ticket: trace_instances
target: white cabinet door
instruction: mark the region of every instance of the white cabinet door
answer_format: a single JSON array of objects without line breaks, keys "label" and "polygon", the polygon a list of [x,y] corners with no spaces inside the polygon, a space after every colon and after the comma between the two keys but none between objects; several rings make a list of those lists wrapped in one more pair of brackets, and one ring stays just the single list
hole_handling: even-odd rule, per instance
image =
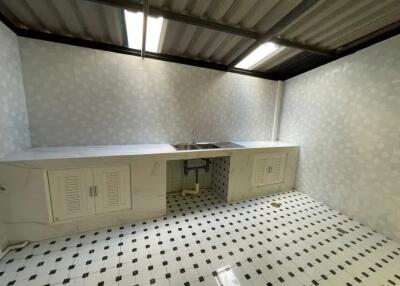
[{"label": "white cabinet door", "polygon": [[52,206],[54,220],[56,221],[92,215],[95,213],[95,208],[94,197],[92,197],[90,192],[93,184],[92,177],[92,169],[88,168],[84,168],[82,169],[56,170],[48,171],[49,183]]},{"label": "white cabinet door", "polygon": [[268,155],[267,164],[267,169],[266,178],[267,184],[277,184],[283,182],[285,170],[286,160],[286,153],[273,153]]},{"label": "white cabinet door", "polygon": [[263,154],[259,155],[254,156],[253,160],[252,181],[252,185],[255,186],[259,186],[266,185],[266,172],[268,163],[267,160],[267,156]]},{"label": "white cabinet door", "polygon": [[96,213],[101,213],[131,208],[131,200],[130,177],[130,170],[129,166],[117,166],[113,167],[98,167],[93,169],[94,186],[96,206]]},{"label": "white cabinet door", "polygon": [[270,153],[266,154],[261,154],[255,155],[253,159],[252,182],[252,186],[260,186],[280,183],[283,182],[285,171],[286,157],[286,153]]}]

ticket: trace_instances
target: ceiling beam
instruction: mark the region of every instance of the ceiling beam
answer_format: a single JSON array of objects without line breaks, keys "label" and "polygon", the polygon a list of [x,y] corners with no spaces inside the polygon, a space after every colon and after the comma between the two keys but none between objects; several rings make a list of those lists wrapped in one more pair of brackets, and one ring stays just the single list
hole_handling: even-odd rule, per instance
[{"label": "ceiling beam", "polygon": [[[153,6],[149,6],[148,15],[155,16],[162,16],[163,18],[192,25],[198,26],[209,29],[218,31],[256,40],[260,39],[263,36],[255,32],[207,20],[183,14],[173,12]],[[115,7],[132,11],[143,11],[144,9],[143,5],[135,1],[119,0],[85,0]],[[316,54],[328,56],[330,55],[330,51],[323,50],[317,47],[310,46],[284,39],[278,38],[274,38],[274,42],[280,45],[294,48],[310,52]]]},{"label": "ceiling beam", "polygon": [[370,33],[340,47],[336,49],[336,54],[341,56],[346,54],[350,54],[374,44],[389,38],[396,35],[400,34],[400,21],[396,21],[380,29]]},{"label": "ceiling beam", "polygon": [[316,68],[361,50],[375,44],[395,36],[400,35],[400,21],[397,21],[351,42],[339,48],[338,47],[331,57],[321,57],[317,55],[307,54],[300,55],[293,58],[270,70],[266,71],[266,74],[273,75],[284,80],[288,79]]},{"label": "ceiling beam", "polygon": [[[149,6],[149,16],[157,17],[161,16],[165,19],[180,22],[205,28],[239,36],[253,39],[257,39],[260,35],[256,32],[228,25],[222,24],[221,23],[196,17],[178,13],[163,9],[153,6]],[[136,12],[140,11],[141,13],[143,10],[143,4],[133,1],[123,0],[84,0],[111,6]]]},{"label": "ceiling beam", "polygon": [[[126,47],[77,38],[54,34],[36,31],[20,28],[16,28],[15,31],[18,36],[65,44],[82,47],[118,53],[141,57],[141,50],[131,49]],[[187,58],[183,57],[151,52],[145,52],[145,58],[147,58],[177,63],[199,67],[222,71],[228,71],[228,66],[226,65]],[[237,69],[231,69],[229,72],[273,80],[280,80],[275,78],[262,72]]]},{"label": "ceiling beam", "polygon": [[149,0],[144,0],[143,9],[143,23],[142,38],[141,57],[143,58],[145,57],[146,49],[147,28],[148,19],[149,5]]},{"label": "ceiling beam", "polygon": [[[398,21],[378,30],[336,49],[332,55],[328,57],[321,57],[315,60],[308,60],[305,55],[294,61],[289,60],[278,67],[265,72],[261,72],[239,69],[225,65],[182,57],[147,52],[144,57],[165,61],[178,63],[211,69],[225,71],[274,80],[285,80],[292,77],[317,67],[355,52],[374,44],[400,34],[400,21]],[[2,22],[19,36],[37,39],[83,47],[108,51],[137,56],[141,56],[140,50],[136,50],[125,47],[87,40],[48,33],[40,32],[17,27],[18,24],[11,22],[0,10],[0,21]],[[295,48],[300,48],[299,43],[294,43],[285,39],[287,46],[291,45]],[[318,57],[318,55],[313,55],[309,53],[308,57]],[[301,67],[291,71],[294,66]],[[275,36],[270,39],[275,40],[279,38]],[[303,60],[309,63],[305,67]],[[140,9],[144,8],[141,4]],[[280,38],[282,44],[282,39]]]},{"label": "ceiling beam", "polygon": [[328,57],[333,55],[333,51],[331,51],[308,45],[282,38],[283,37],[276,37],[272,39],[272,43],[273,42],[281,46],[283,46],[297,49],[309,52],[310,53],[316,54]]},{"label": "ceiling beam", "polygon": [[279,36],[279,35],[283,29],[292,23],[300,16],[308,10],[313,6],[319,2],[319,0],[304,0],[299,4],[285,16],[282,18],[273,26],[246,49],[238,56],[228,65],[231,70],[236,65],[262,44],[268,41],[270,41],[275,37]]}]

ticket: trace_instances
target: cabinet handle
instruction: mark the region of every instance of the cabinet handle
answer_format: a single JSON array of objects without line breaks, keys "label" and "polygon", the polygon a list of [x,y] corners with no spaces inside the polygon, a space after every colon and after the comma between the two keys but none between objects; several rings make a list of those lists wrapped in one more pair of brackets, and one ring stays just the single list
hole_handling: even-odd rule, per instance
[{"label": "cabinet handle", "polygon": [[93,186],[94,197],[95,196],[97,196],[97,186]]},{"label": "cabinet handle", "polygon": [[90,197],[93,197],[93,187],[91,186],[90,185],[89,190]]}]

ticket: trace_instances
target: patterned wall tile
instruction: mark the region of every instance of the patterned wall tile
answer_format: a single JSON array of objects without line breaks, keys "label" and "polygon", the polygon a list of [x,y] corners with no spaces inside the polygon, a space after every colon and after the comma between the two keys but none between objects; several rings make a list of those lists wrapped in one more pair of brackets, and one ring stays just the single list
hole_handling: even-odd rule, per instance
[{"label": "patterned wall tile", "polygon": [[214,158],[212,161],[213,170],[212,175],[212,182],[213,190],[222,198],[226,200],[228,195],[229,179],[230,161],[230,157],[220,157],[218,158]]},{"label": "patterned wall tile", "polygon": [[[18,46],[16,35],[7,28],[0,22],[0,158],[11,152],[30,147],[30,138],[28,124],[28,118],[26,109],[25,96],[23,85]],[[6,234],[5,227],[2,222],[2,216],[1,212],[4,208],[1,207],[1,192],[0,195],[0,253],[6,242]]]},{"label": "patterned wall tile", "polygon": [[31,130],[32,145],[39,146],[92,145],[174,142],[191,140],[192,129],[195,128],[197,141],[244,140],[265,140],[270,138],[272,128],[276,82],[229,73],[136,57],[24,38],[20,38],[21,57]]},{"label": "patterned wall tile", "polygon": [[30,137],[29,132],[24,89],[23,84],[17,39],[16,35],[7,28],[0,22],[0,157],[4,156],[8,153],[25,148],[30,147]]},{"label": "patterned wall tile", "polygon": [[297,189],[327,203],[349,215],[356,217],[365,223],[395,239],[400,240],[400,74],[400,35],[346,57],[289,80],[286,83],[281,125],[280,140],[298,143],[301,147],[301,151],[297,181]]}]

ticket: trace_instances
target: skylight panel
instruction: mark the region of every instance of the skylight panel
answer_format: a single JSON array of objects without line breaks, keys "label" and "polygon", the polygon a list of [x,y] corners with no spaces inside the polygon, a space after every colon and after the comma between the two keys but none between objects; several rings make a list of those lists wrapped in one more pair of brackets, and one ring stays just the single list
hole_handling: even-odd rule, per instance
[{"label": "skylight panel", "polygon": [[147,25],[148,25],[147,29],[146,44],[146,50],[152,52],[157,52],[160,44],[161,33],[163,24],[164,21],[162,17],[154,18],[155,17],[150,17],[149,16]]},{"label": "skylight panel", "polygon": [[235,67],[243,69],[250,69],[254,66],[256,65],[270,55],[280,47],[274,43],[270,42],[266,42],[260,46],[251,53],[248,56],[238,63]]},{"label": "skylight panel", "polygon": [[[125,10],[125,17],[127,32],[128,40],[128,44],[129,48],[141,50],[142,46],[143,19],[143,12],[132,12]],[[147,19],[146,47],[146,51],[157,53],[159,48],[162,28],[164,21],[163,17],[156,17],[158,18],[148,16]]]}]

